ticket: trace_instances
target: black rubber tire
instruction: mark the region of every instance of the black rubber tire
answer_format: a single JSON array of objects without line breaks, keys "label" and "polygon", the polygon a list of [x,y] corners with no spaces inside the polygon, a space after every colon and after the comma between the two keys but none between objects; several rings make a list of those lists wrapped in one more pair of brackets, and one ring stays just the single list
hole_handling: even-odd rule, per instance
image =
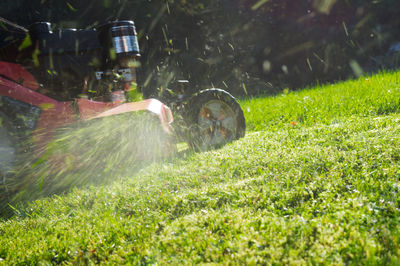
[{"label": "black rubber tire", "polygon": [[185,108],[186,110],[185,121],[188,129],[188,133],[186,138],[188,143],[191,148],[197,151],[204,151],[220,147],[232,141],[233,141],[245,136],[245,120],[242,109],[234,97],[226,91],[219,89],[207,89],[196,94],[189,100]]},{"label": "black rubber tire", "polygon": [[0,183],[4,183],[7,177],[11,175],[17,164],[19,157],[19,152],[20,148],[19,147],[17,131],[10,120],[7,116],[0,112]]}]

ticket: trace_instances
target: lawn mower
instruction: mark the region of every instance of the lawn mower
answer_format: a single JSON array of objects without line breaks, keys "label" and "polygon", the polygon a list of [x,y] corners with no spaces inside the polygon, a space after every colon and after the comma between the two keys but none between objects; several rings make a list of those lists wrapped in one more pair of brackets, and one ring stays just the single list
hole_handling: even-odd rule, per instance
[{"label": "lawn mower", "polygon": [[[136,101],[137,88],[135,68],[139,65],[140,53],[134,22],[126,20],[109,22],[93,29],[53,29],[50,22],[36,22],[27,29],[2,18],[3,25],[12,26],[22,32],[21,37],[0,48],[0,176],[4,179],[14,171],[22,154],[27,152],[38,158],[42,155],[58,128],[74,123],[140,111],[147,112],[157,117],[164,133],[169,136],[169,140],[175,144],[182,140],[192,148],[199,151],[215,148],[244,136],[245,132],[245,121],[241,107],[231,94],[221,89],[209,89],[187,96],[183,90],[170,94],[166,103],[154,98]],[[180,81],[180,85],[187,85],[188,81]],[[29,142],[31,146],[25,146]]]}]

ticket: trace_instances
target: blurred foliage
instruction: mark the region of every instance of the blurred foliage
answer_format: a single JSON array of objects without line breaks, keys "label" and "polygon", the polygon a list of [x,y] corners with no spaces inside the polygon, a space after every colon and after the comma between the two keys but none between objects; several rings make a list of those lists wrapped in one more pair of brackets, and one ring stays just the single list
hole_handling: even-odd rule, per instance
[{"label": "blurred foliage", "polygon": [[[142,54],[142,63],[138,78],[146,96],[154,95],[156,88],[171,87],[175,79],[187,79],[191,81],[193,91],[210,87],[218,87],[229,90],[236,95],[245,94],[273,93],[285,87],[298,88],[311,84],[328,82],[359,75],[360,70],[367,72],[376,71],[382,63],[382,59],[390,45],[400,40],[400,18],[398,14],[400,2],[396,0],[252,0],[222,0],[218,1],[204,0],[120,0],[116,1],[104,0],[90,0],[86,1],[70,0],[57,1],[53,0],[16,0],[11,2],[0,3],[0,15],[25,27],[35,21],[51,21],[54,27],[93,27],[107,21],[118,19],[133,19],[137,26]],[[360,66],[354,74],[354,61]],[[2,27],[0,37],[7,36]]]}]

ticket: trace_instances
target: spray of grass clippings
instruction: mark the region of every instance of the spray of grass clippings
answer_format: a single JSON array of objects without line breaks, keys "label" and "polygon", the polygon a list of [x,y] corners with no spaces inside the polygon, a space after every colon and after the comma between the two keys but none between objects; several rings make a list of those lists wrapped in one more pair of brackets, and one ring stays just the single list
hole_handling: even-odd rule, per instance
[{"label": "spray of grass clippings", "polygon": [[72,188],[90,185],[102,185],[133,174],[144,166],[167,157],[174,152],[174,147],[171,141],[171,136],[164,132],[157,117],[147,112],[137,112],[133,113],[82,122],[58,130],[53,139],[44,149],[40,158],[27,158],[13,177],[7,180],[5,186],[8,197],[0,201],[8,201],[12,204],[68,191]]}]

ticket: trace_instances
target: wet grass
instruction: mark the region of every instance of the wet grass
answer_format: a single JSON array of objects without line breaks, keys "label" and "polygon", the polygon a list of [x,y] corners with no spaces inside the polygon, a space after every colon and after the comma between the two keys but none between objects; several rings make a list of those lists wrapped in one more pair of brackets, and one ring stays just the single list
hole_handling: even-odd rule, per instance
[{"label": "wet grass", "polygon": [[[230,263],[239,264],[271,263],[297,264],[399,264],[400,260],[400,119],[399,113],[400,73],[385,73],[358,80],[314,88],[299,92],[290,92],[271,98],[259,98],[242,101],[250,130],[244,138],[215,151],[187,154],[185,158],[176,157],[168,161],[156,162],[133,173],[126,166],[123,172],[115,172],[107,177],[113,180],[105,185],[73,188],[71,192],[34,201],[24,206],[15,207],[14,217],[0,222],[0,263],[11,264],[67,263],[156,264]],[[112,161],[119,157],[108,157]]]}]

